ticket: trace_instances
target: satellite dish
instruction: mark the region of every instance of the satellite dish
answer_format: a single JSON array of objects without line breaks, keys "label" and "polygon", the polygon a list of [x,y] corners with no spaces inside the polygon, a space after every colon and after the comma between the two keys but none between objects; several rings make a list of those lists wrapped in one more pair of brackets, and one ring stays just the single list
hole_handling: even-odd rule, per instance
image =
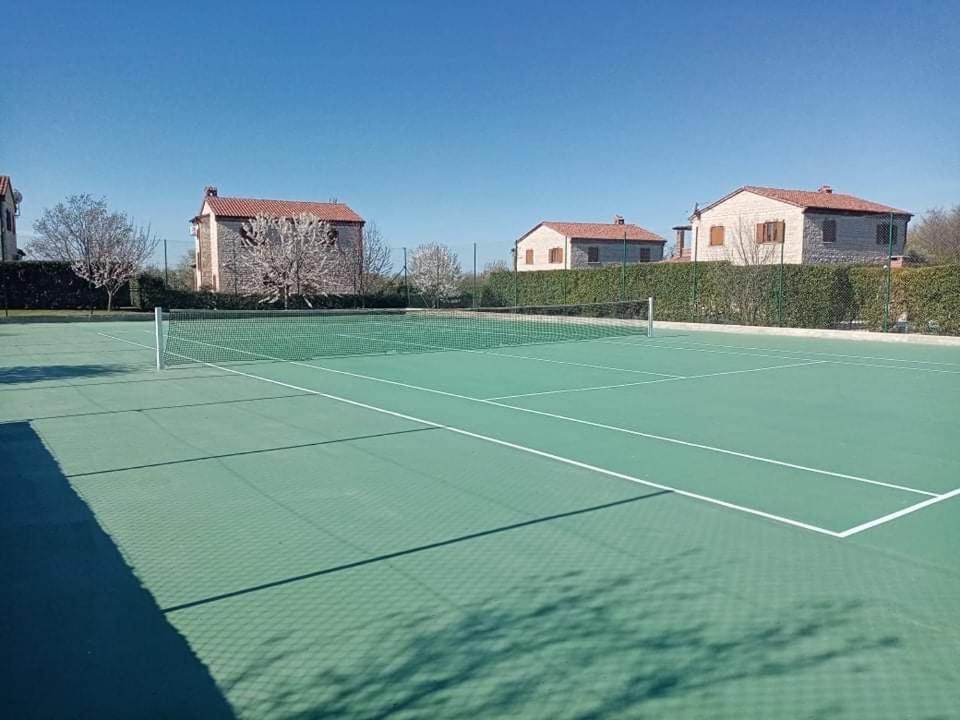
[{"label": "satellite dish", "polygon": [[22,193],[18,190],[14,190],[13,193],[13,199],[15,204],[18,205],[22,202]]}]

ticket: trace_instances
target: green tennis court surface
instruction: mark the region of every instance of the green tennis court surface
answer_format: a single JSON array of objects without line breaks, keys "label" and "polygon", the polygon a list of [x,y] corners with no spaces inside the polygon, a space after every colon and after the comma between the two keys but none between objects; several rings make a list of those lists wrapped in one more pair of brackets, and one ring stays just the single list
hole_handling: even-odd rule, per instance
[{"label": "green tennis court surface", "polygon": [[429,319],[427,328],[338,328],[338,346],[316,345],[316,328],[285,329],[259,344],[249,330],[169,324],[168,369],[156,372],[152,325],[138,322],[0,325],[0,429],[3,632],[0,704],[6,717],[303,717],[953,718],[960,706],[960,352],[957,348],[659,330],[652,338],[629,330],[560,337],[546,323],[464,334]]}]

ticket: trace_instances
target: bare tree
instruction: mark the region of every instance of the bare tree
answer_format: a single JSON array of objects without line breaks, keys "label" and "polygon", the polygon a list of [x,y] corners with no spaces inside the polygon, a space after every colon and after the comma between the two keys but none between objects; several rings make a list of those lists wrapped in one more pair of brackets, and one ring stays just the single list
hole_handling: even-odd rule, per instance
[{"label": "bare tree", "polygon": [[349,282],[348,259],[339,246],[335,229],[327,222],[313,215],[302,213],[291,218],[258,215],[251,221],[243,225],[243,234],[237,240],[236,267],[232,269],[237,275],[237,285],[243,293],[262,294],[268,302],[282,302],[284,308],[288,308],[291,299],[300,298],[310,307],[310,296],[326,295],[330,292],[341,290],[345,281]]},{"label": "bare tree", "polygon": [[912,254],[932,263],[960,263],[960,203],[951,209],[935,208],[928,211],[911,231],[907,250]]},{"label": "bare tree", "polygon": [[34,225],[36,236],[30,245],[30,252],[39,258],[69,262],[75,273],[95,287],[104,289],[107,294],[107,311],[112,310],[113,299],[117,292],[134,276],[155,250],[158,240],[148,228],[136,227],[125,214],[109,210],[104,198],[97,200],[88,194],[71,196],[51,209],[45,209]]},{"label": "bare tree", "polygon": [[769,320],[771,284],[773,276],[771,266],[778,263],[783,246],[785,230],[782,225],[775,229],[774,236],[767,238],[766,223],[759,227],[739,216],[729,229],[729,235],[725,240],[726,255],[730,265],[716,268],[715,276],[725,300],[724,305],[733,312],[733,317],[727,319],[750,325],[766,324]]},{"label": "bare tree", "polygon": [[365,293],[376,289],[385,283],[392,269],[392,261],[390,249],[386,244],[376,223],[370,222],[365,225],[362,231],[359,246],[352,249],[352,253],[356,277],[355,288],[358,293]]},{"label": "bare tree", "polygon": [[495,272],[512,272],[513,270],[512,264],[505,260],[500,259],[494,261],[488,262],[483,266],[482,273],[485,277]]},{"label": "bare tree", "polygon": [[435,243],[429,243],[417,247],[412,253],[408,263],[410,282],[432,306],[439,307],[440,303],[456,295],[460,288],[461,269],[458,257],[449,247]]},{"label": "bare tree", "polygon": [[779,260],[783,239],[782,234],[779,240],[775,237],[768,238],[765,236],[767,223],[763,223],[764,230],[760,231],[760,226],[756,226],[742,217],[738,217],[735,223],[730,229],[730,242],[726,244],[727,259],[733,264],[753,266],[774,264]]}]

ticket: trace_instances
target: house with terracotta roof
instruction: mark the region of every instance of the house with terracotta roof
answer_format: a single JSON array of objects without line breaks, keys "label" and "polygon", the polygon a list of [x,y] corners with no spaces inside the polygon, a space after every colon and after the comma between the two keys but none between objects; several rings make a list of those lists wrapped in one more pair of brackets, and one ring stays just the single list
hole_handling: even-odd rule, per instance
[{"label": "house with terracotta roof", "polygon": [[22,196],[14,189],[10,176],[0,175],[0,262],[13,261],[19,260],[24,253],[17,246],[16,218],[19,214],[19,206]]},{"label": "house with terracotta roof", "polygon": [[[791,264],[822,263],[867,263],[884,261],[891,252],[895,256],[904,255],[910,212],[847,194],[835,193],[830,186],[823,185],[817,191],[793,190],[745,185],[703,208],[696,209],[691,217],[693,256],[699,261],[725,260],[737,264],[769,264],[783,262]],[[686,248],[679,246],[677,256],[685,259]]]},{"label": "house with terracotta roof", "polygon": [[519,271],[548,270],[599,267],[605,265],[627,263],[654,262],[662,259],[666,241],[654,233],[634,224],[625,223],[624,217],[617,215],[612,223],[593,223],[542,221],[515,242],[515,263]]},{"label": "house with terracotta roof", "polygon": [[[244,236],[243,225],[258,215],[290,218],[302,213],[313,215],[332,225],[337,244],[345,253],[357,251],[360,247],[365,220],[345,204],[338,202],[308,202],[230,197],[220,196],[216,187],[208,186],[205,190],[200,211],[191,220],[191,233],[195,239],[195,288],[221,292],[240,293],[240,281],[232,269],[234,265],[230,260],[239,250]],[[341,282],[342,286],[331,286],[330,292],[351,292],[356,288],[344,278]]]}]

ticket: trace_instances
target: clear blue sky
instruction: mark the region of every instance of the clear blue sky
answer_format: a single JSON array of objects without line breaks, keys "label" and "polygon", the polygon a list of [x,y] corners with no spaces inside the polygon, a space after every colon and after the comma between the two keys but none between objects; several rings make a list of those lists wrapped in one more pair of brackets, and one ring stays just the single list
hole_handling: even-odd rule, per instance
[{"label": "clear blue sky", "polygon": [[171,240],[171,262],[190,246],[188,219],[198,210],[203,185],[216,184],[224,195],[316,200],[338,198],[378,225],[391,246],[437,241],[463,248],[478,242],[481,261],[508,257],[513,240],[540,220],[610,221],[615,212],[668,238],[694,207],[746,183],[814,189],[821,184],[920,213],[931,206],[960,203],[960,4],[953,0],[910,2],[803,2],[776,9],[758,2],[371,2],[89,3],[34,0],[6,3],[1,51],[7,73],[0,105],[0,168],[25,195],[20,230],[27,235],[40,210],[77,191],[99,195]]}]

